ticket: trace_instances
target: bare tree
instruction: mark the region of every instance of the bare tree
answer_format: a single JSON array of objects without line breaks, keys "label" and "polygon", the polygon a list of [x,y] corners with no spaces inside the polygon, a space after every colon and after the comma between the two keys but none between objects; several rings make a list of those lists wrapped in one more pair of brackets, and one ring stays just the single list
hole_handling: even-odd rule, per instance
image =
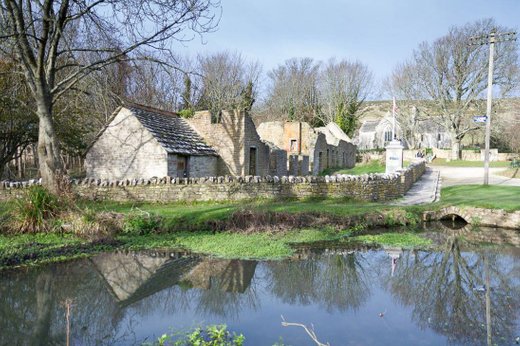
[{"label": "bare tree", "polygon": [[29,100],[29,93],[26,87],[21,83],[22,77],[17,72],[13,64],[6,61],[0,61],[0,177],[2,176],[5,166],[12,160],[18,158],[25,147],[35,141],[36,137],[36,128],[37,120],[36,116],[31,110],[26,108],[27,103]]},{"label": "bare tree", "polygon": [[373,76],[368,67],[359,61],[352,62],[345,59],[338,62],[331,58],[320,74],[320,100],[322,105],[320,117],[325,124],[331,122],[336,122],[347,134],[352,136],[357,127],[358,119],[362,115],[360,111],[363,103],[371,93],[373,86]]},{"label": "bare tree", "polygon": [[156,61],[172,52],[174,41],[190,39],[194,33],[204,33],[214,28],[216,23],[213,11],[220,4],[215,0],[60,0],[28,1],[0,0],[0,47],[7,53],[16,56],[16,62],[22,69],[35,102],[39,121],[38,152],[41,176],[45,185],[53,191],[60,191],[59,181],[64,173],[60,155],[60,147],[54,123],[54,107],[57,100],[93,71],[99,70],[113,63],[134,59],[146,59],[152,61]]},{"label": "bare tree", "polygon": [[[428,108],[433,110],[427,114],[444,127],[450,134],[452,145],[452,159],[460,158],[460,142],[468,132],[478,129],[470,120],[470,108],[477,109],[487,85],[489,51],[484,47],[468,45],[471,37],[488,34],[494,29],[501,31],[511,31],[510,29],[497,26],[493,19],[484,19],[458,27],[452,27],[447,34],[432,43],[422,42],[414,52],[410,60],[396,67],[393,73],[387,82],[392,94],[399,98],[418,101],[428,101]],[[515,88],[519,81],[518,70],[518,53],[517,46],[510,44],[498,44],[496,50],[495,61],[494,84],[500,92],[503,98]],[[427,112],[426,108],[420,111]]]},{"label": "bare tree", "polygon": [[212,113],[216,115],[223,109],[250,109],[252,100],[256,94],[258,81],[261,71],[261,65],[257,62],[248,63],[239,53],[231,53],[226,51],[208,55],[199,55],[198,60],[198,64],[196,74],[200,75],[197,81],[200,97],[197,103],[197,108],[202,109],[209,109]]},{"label": "bare tree", "polygon": [[303,121],[307,121],[315,125],[317,121],[320,122],[318,116],[320,110],[320,106],[318,94],[318,84],[320,64],[315,62],[310,58],[293,58],[278,66],[268,73],[270,81],[269,91],[266,102],[266,107],[273,117],[280,119]]},{"label": "bare tree", "polygon": [[127,93],[127,98],[135,102],[167,110],[176,111],[181,107],[183,102],[181,94],[183,90],[185,73],[179,69],[168,66],[147,61],[139,61],[134,64],[129,77],[130,81]]}]

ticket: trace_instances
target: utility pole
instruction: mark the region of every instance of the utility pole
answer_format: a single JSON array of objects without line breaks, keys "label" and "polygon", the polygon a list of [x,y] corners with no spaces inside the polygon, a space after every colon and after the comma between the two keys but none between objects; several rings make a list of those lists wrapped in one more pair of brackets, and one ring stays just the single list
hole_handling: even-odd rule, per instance
[{"label": "utility pole", "polygon": [[493,29],[490,34],[477,37],[470,38],[470,45],[489,45],[489,57],[488,76],[487,97],[486,118],[485,141],[484,168],[484,185],[489,185],[489,172],[490,150],[491,115],[492,107],[493,75],[494,61],[495,43],[507,41],[516,41],[516,32],[498,33]]}]

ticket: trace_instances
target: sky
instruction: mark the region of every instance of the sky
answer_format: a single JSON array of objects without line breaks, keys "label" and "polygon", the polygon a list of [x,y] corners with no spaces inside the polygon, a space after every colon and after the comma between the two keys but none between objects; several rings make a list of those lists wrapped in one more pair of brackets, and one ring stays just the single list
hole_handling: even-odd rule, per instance
[{"label": "sky", "polygon": [[517,33],[520,26],[520,0],[254,0],[221,0],[222,12],[220,22],[216,31],[204,35],[204,43],[198,38],[185,44],[185,53],[190,55],[215,52],[225,50],[241,53],[246,59],[261,62],[264,73],[293,57],[309,57],[326,62],[331,57],[338,59],[360,60],[373,71],[377,82],[389,75],[397,64],[409,58],[416,47],[423,41],[431,42],[447,33],[449,27],[461,25],[478,19],[493,17],[499,25],[513,28]]}]

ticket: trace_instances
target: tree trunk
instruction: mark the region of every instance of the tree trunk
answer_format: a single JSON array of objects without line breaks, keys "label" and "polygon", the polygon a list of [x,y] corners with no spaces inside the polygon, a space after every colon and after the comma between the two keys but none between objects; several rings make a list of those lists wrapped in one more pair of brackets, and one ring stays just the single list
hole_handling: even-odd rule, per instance
[{"label": "tree trunk", "polygon": [[54,123],[52,117],[52,109],[50,97],[45,95],[45,93],[41,93],[38,98],[37,103],[37,112],[39,119],[38,154],[39,168],[43,186],[44,186],[54,193],[60,193],[64,173],[60,153],[59,143],[54,128]]}]

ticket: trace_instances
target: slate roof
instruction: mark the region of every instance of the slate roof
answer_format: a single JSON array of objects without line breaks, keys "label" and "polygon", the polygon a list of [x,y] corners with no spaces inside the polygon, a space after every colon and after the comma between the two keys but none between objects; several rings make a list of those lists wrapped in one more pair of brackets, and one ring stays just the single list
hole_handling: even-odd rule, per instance
[{"label": "slate roof", "polygon": [[154,137],[168,153],[196,156],[218,156],[217,152],[211,147],[205,143],[201,136],[196,133],[184,119],[173,113],[165,112],[151,108],[133,105],[127,107],[136,117],[140,122]]},{"label": "slate roof", "polygon": [[359,131],[360,133],[371,132],[375,132],[376,130],[377,125],[379,124],[380,120],[366,120],[361,126],[360,130]]}]

